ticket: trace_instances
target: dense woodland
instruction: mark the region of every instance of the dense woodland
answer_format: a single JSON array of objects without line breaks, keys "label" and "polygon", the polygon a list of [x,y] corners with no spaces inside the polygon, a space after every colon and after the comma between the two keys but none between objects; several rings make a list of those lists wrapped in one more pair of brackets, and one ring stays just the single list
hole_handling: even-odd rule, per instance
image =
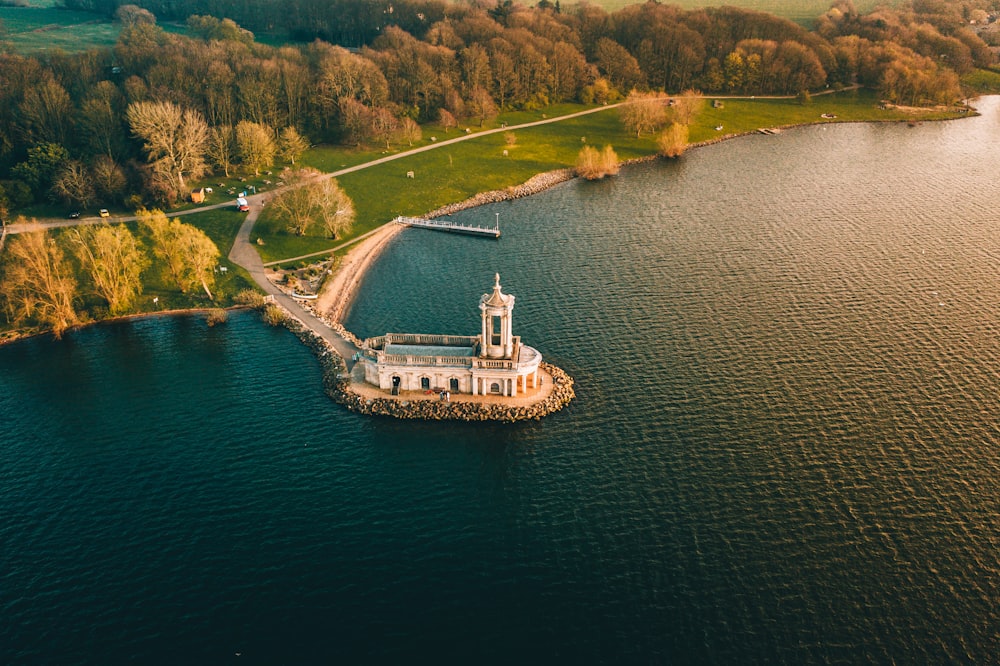
[{"label": "dense woodland", "polygon": [[[589,4],[564,6],[544,0],[531,9],[507,0],[500,4],[451,3],[433,0],[143,0],[142,7],[105,0],[65,0],[68,6],[115,16],[124,26],[115,48],[27,57],[5,50],[0,59],[0,214],[48,199],[83,208],[96,202],[134,207],[172,204],[185,195],[190,182],[210,173],[256,172],[280,157],[292,162],[310,143],[331,142],[392,146],[419,136],[418,123],[435,122],[445,127],[489,122],[500,110],[538,108],[564,101],[599,103],[619,99],[633,89],[675,92],[693,88],[708,94],[789,95],[861,83],[893,102],[910,105],[951,103],[963,96],[958,78],[975,68],[992,65],[995,56],[970,26],[970,21],[989,21],[987,4],[920,0],[861,16],[848,1],[837,2],[811,29],[767,14],[729,7],[689,11],[654,1],[610,13]],[[254,42],[253,30],[313,40],[307,44],[273,47]],[[185,20],[189,37],[163,31],[156,20]]]}]

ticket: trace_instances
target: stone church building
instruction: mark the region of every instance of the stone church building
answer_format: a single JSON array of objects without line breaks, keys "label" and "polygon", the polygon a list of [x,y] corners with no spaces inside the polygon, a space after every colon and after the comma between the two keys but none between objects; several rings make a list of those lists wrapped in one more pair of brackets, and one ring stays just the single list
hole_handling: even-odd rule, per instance
[{"label": "stone church building", "polygon": [[520,337],[512,333],[512,314],[515,297],[502,292],[498,273],[492,292],[483,295],[480,300],[481,328],[478,336],[462,336],[415,334],[388,334],[366,340],[358,357],[359,364],[363,362],[365,381],[396,395],[401,391],[430,391],[515,397],[539,386],[539,368],[542,358],[537,350],[521,343]]}]

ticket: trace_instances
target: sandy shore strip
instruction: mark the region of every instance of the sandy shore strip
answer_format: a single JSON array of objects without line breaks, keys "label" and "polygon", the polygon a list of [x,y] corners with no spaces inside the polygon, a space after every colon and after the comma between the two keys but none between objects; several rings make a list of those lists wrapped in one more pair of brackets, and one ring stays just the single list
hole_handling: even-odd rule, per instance
[{"label": "sandy shore strip", "polygon": [[387,223],[347,252],[341,259],[333,276],[325,282],[314,309],[330,320],[339,323],[347,311],[367,270],[384,248],[405,226],[395,223]]}]

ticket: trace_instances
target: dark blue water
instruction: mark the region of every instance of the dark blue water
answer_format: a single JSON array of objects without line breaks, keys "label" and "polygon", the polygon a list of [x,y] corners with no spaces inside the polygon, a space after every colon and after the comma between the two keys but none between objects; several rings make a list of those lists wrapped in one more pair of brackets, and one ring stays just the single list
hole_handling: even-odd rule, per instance
[{"label": "dark blue water", "polygon": [[454,216],[475,223],[500,217],[505,236],[498,242],[409,229],[400,236],[370,273],[347,324],[362,336],[398,331],[476,333],[479,300],[499,270],[505,290],[515,294],[514,331],[576,377],[578,397],[567,409],[542,421],[511,426],[401,422],[360,417],[342,410],[322,395],[318,364],[292,336],[244,313],[213,329],[198,318],[157,319],[88,328],[57,342],[39,338],[0,348],[0,663],[187,663],[609,662],[613,663],[994,662],[1000,651],[1000,317],[1000,233],[995,212],[996,174],[1000,173],[1000,105],[991,97],[981,118],[945,124],[816,127],[733,141],[692,152],[678,163],[635,166],[608,183],[569,183],[536,197]]}]

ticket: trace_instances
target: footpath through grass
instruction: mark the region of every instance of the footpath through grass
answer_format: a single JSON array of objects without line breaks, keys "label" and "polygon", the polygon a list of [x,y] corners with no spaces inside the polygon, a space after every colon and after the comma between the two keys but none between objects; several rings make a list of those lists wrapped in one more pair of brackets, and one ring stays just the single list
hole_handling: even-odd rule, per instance
[{"label": "footpath through grass", "polygon": [[[283,231],[281,223],[269,216],[266,206],[252,238],[262,238],[264,245],[257,247],[264,262],[278,261],[332,248],[384,224],[399,215],[420,215],[442,206],[467,199],[477,193],[517,185],[542,172],[574,166],[580,147],[612,145],[621,160],[655,155],[656,149],[652,135],[636,136],[625,131],[614,108],[586,116],[527,129],[492,134],[410,156],[341,176],[339,181],[354,202],[358,219],[348,235],[336,240],[315,236],[293,236]],[[914,116],[898,109],[880,109],[875,94],[867,91],[852,91],[815,97],[810,105],[787,99],[720,99],[721,108],[713,108],[711,97],[706,97],[704,108],[690,129],[690,142],[696,143],[767,128],[821,122],[911,120]],[[302,161],[327,173],[384,156],[381,152],[361,152],[322,147],[306,155]],[[497,119],[492,126],[511,125],[570,113],[588,108],[581,105],[562,105],[539,112],[508,114]],[[434,134],[440,140],[456,136],[456,129],[449,134],[425,128],[423,144]],[[918,116],[922,119],[957,117],[955,113],[931,112]],[[822,114],[837,118],[824,120]],[[411,170],[415,178],[406,177]]]}]

